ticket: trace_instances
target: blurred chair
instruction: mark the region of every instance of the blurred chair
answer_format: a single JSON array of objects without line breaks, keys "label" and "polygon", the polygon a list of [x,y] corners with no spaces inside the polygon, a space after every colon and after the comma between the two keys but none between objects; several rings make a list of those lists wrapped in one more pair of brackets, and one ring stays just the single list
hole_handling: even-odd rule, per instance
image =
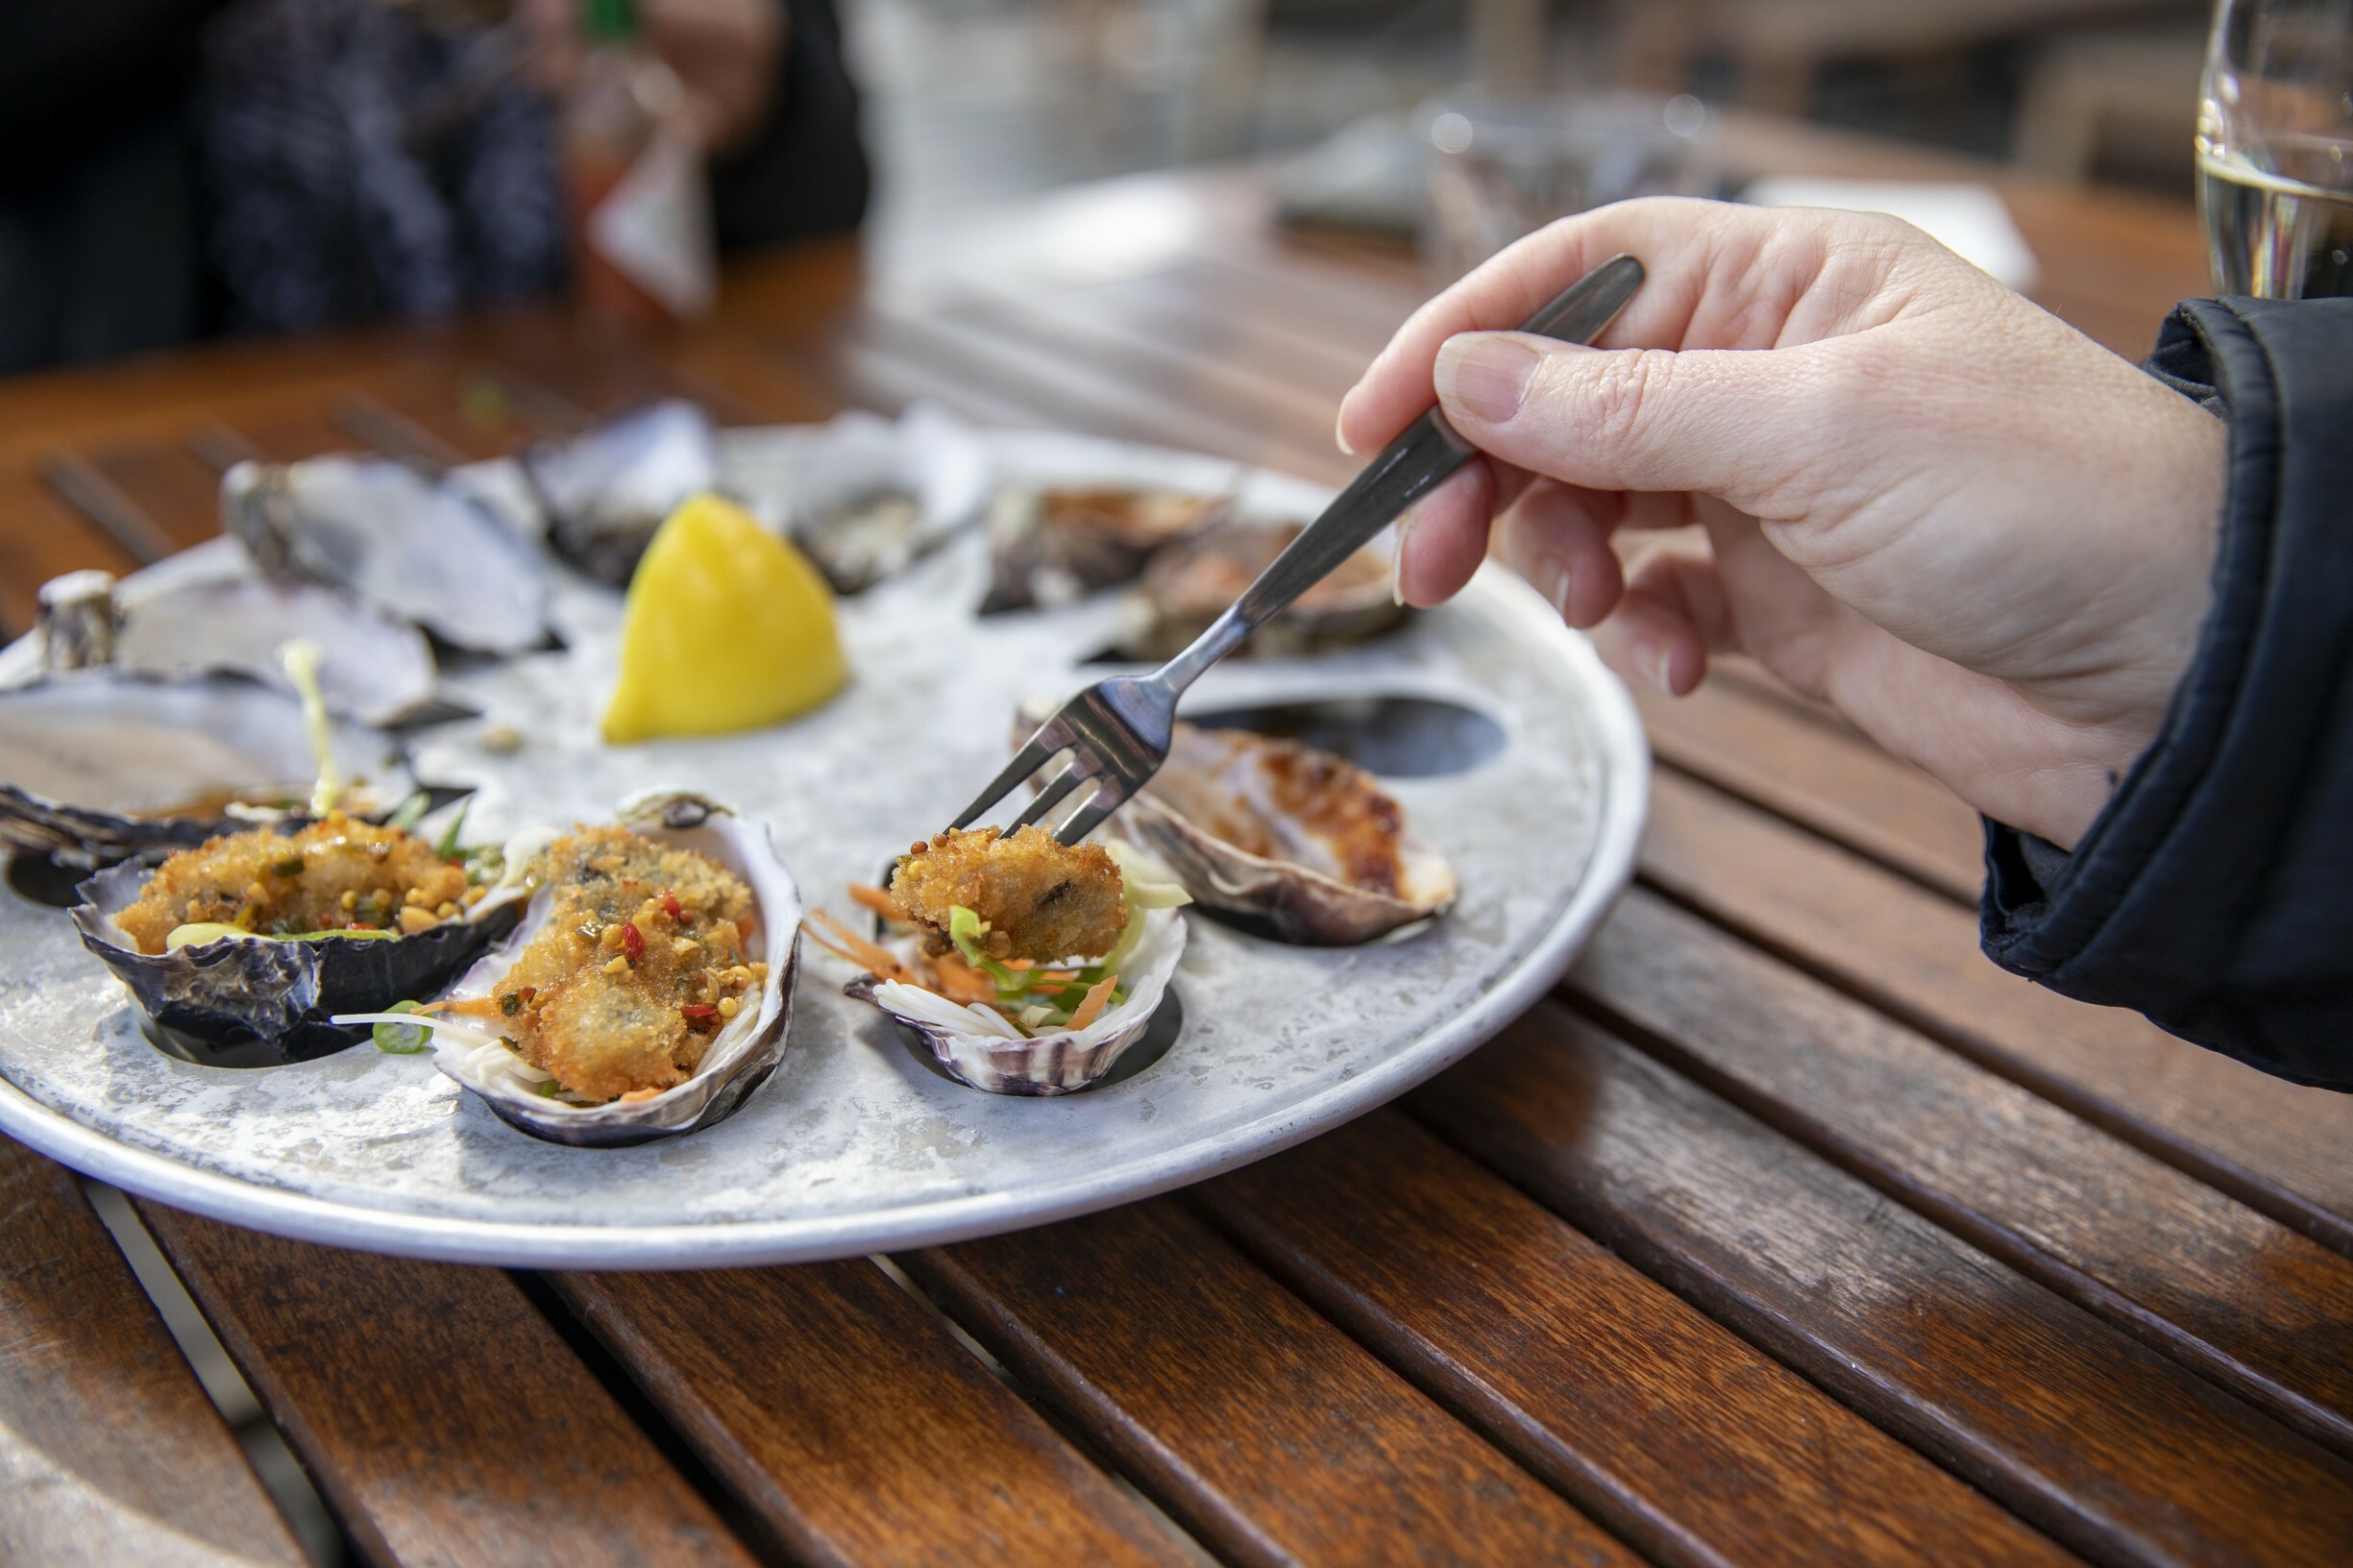
[{"label": "blurred chair", "polygon": [[1708,58],[1728,61],[1738,81],[1732,96],[1747,107],[1801,116],[1812,109],[1823,69],[1832,61],[1862,59],[1900,61],[1959,53],[1987,42],[2096,19],[2182,12],[2182,0],[1911,0],[1892,5],[1885,0],[1619,0],[1627,71],[1636,85],[1665,91],[1685,90],[1695,66]]},{"label": "blurred chair", "polygon": [[2188,190],[2192,168],[2192,140],[2206,32],[2202,27],[2183,25],[2144,32],[2098,31],[2060,37],[2044,46],[2023,83],[2014,124],[2013,159],[2050,178],[2081,183],[2103,178]]}]

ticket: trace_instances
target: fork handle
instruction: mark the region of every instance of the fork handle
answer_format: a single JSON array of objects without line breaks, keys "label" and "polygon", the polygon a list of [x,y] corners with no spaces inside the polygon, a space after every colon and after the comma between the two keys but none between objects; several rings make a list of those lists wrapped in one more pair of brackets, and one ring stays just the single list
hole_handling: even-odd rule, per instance
[{"label": "fork handle", "polygon": [[[1247,637],[1251,631],[1293,601],[1366,545],[1387,525],[1469,461],[1476,450],[1453,429],[1441,409],[1433,406],[1378,454],[1201,637],[1160,671],[1155,681],[1178,692]],[[1578,280],[1522,325],[1521,331],[1577,343],[1587,343],[1610,322],[1643,282],[1646,270],[1634,257],[1620,254]]]}]

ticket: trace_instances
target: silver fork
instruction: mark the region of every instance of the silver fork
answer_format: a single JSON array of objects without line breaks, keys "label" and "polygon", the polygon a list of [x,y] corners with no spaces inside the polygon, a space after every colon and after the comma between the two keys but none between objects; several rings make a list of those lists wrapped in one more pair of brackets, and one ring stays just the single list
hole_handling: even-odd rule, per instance
[{"label": "silver fork", "polygon": [[[1080,691],[1042,723],[1010,762],[950,826],[966,829],[1060,752],[1071,755],[1012,825],[1017,828],[1041,821],[1084,783],[1095,787],[1055,832],[1066,845],[1079,843],[1142,786],[1166,759],[1180,696],[1200,674],[1366,544],[1388,523],[1467,462],[1475,452],[1434,406],[1378,455],[1210,627],[1182,652],[1149,675],[1110,677]],[[1581,343],[1599,334],[1637,289],[1646,275],[1639,260],[1622,254],[1586,274],[1522,325],[1521,331]]]}]

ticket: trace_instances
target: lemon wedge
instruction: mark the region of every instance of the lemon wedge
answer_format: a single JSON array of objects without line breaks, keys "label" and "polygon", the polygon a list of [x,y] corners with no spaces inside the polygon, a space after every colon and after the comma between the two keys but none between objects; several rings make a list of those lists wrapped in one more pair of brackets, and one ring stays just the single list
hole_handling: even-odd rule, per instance
[{"label": "lemon wedge", "polygon": [[619,681],[602,722],[603,739],[619,746],[657,737],[727,734],[775,723],[821,704],[840,689],[847,675],[826,584],[797,549],[762,528],[740,506],[706,492],[689,498],[664,522],[648,548],[628,587],[621,642]]}]

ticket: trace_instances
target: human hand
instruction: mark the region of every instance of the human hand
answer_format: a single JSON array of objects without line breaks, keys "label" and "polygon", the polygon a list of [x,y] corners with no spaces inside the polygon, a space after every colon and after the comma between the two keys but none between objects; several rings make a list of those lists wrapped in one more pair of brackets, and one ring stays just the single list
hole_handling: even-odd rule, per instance
[{"label": "human hand", "polygon": [[[1655,198],[1559,221],[1501,254],[1415,313],[1341,404],[1339,437],[1349,451],[1378,451],[1436,398],[1458,431],[1485,453],[1414,508],[1400,550],[1399,591],[1423,605],[1458,592],[1492,545],[1625,674],[1679,696],[1700,683],[1710,651],[1746,651],[1995,818],[2071,848],[2157,731],[2207,608],[2222,493],[2225,431],[2220,422],[1900,221],[1875,216]],[[1587,269],[1622,250],[1645,261],[1649,281],[1593,349],[1506,331]],[[1703,543],[1679,539],[1621,567],[1613,535],[1696,525]]]}]

